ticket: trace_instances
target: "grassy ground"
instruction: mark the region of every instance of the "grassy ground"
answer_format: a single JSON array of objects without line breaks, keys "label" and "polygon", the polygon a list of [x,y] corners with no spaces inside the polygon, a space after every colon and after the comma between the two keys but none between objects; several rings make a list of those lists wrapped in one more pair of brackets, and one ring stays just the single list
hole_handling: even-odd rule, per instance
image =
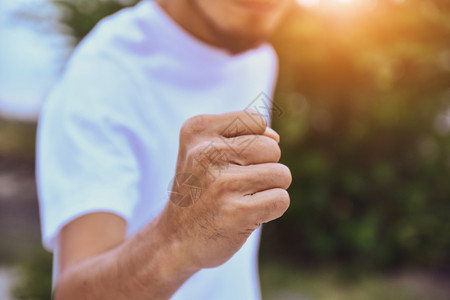
[{"label": "grassy ground", "polygon": [[292,300],[296,299],[303,300],[311,299],[338,300],[416,300],[429,299],[438,300],[450,299],[450,287],[446,281],[425,273],[408,271],[391,274],[383,274],[365,273],[356,279],[352,280],[344,280],[338,271],[334,269],[326,269],[307,271],[299,271],[285,266],[277,265],[273,263],[263,263],[260,268],[260,272],[261,286],[264,300]]}]

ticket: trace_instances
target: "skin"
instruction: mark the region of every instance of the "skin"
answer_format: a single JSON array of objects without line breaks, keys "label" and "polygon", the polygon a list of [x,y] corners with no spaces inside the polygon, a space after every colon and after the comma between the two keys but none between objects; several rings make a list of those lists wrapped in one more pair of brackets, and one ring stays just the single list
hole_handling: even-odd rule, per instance
[{"label": "skin", "polygon": [[[162,212],[141,230],[129,238],[125,238],[126,224],[122,218],[114,214],[100,212],[88,214],[75,219],[62,228],[58,237],[59,258],[57,266],[60,273],[53,297],[58,300],[83,299],[168,299],[189,278],[201,269],[215,267],[225,263],[245,242],[251,233],[261,224],[278,218],[287,210],[290,200],[286,190],[291,182],[291,174],[287,167],[278,163],[281,154],[278,134],[268,127],[264,118],[252,110],[216,115],[200,115],[186,121],[180,132],[180,145],[177,162],[176,174],[194,174],[202,188],[201,197],[188,207],[180,207],[177,203],[176,195],[189,193],[181,187],[176,189]],[[172,18],[192,34],[207,43],[236,53],[255,46],[273,30],[290,0],[279,0],[273,11],[261,13],[242,8],[238,0],[166,0],[159,3]],[[210,161],[203,156],[211,141],[219,152],[227,157],[225,169],[222,161]],[[242,126],[235,135],[224,135],[224,130],[237,116],[248,126]],[[231,149],[228,145],[238,145],[241,138],[256,138],[246,149]]]},{"label": "skin", "polygon": [[290,0],[180,0],[159,0],[158,2],[163,9],[165,9],[176,22],[193,35],[211,45],[226,49],[232,53],[238,53],[257,46],[264,41],[270,36],[289,7],[294,2]]}]

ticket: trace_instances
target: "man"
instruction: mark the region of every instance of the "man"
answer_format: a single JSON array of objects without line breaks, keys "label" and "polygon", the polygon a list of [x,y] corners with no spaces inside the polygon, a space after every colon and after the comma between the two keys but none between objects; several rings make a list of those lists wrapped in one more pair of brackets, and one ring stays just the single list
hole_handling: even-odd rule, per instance
[{"label": "man", "polygon": [[55,253],[54,263],[55,299],[260,299],[256,259],[260,224],[280,217],[290,204],[286,190],[292,180],[289,170],[278,162],[280,156],[279,135],[267,127],[267,120],[255,110],[245,110],[258,95],[272,94],[276,76],[277,63],[273,48],[264,42],[290,4],[290,0],[162,0],[158,2],[143,1],[102,21],[76,49],[61,79],[50,94],[43,108],[39,125],[37,170],[44,246]]}]

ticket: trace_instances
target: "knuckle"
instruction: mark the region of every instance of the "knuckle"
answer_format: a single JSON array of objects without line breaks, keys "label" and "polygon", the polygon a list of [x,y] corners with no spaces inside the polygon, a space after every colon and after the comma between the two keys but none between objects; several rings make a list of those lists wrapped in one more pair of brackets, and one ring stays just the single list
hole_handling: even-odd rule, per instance
[{"label": "knuckle", "polygon": [[263,124],[266,128],[267,126],[267,121],[265,117],[259,112],[253,109],[249,109],[248,112],[254,116],[256,116],[261,119],[260,120],[261,124]]},{"label": "knuckle", "polygon": [[188,160],[191,164],[192,169],[193,173],[200,177],[206,179],[210,179],[205,181],[208,185],[216,180],[217,175],[221,173],[221,171],[217,171],[224,168],[217,168],[215,162],[211,157],[210,149],[211,142],[202,142],[195,145],[189,149],[188,154]]},{"label": "knuckle", "polygon": [[264,126],[265,129],[268,125],[267,120],[263,115],[259,113],[259,117],[261,118],[261,121]]},{"label": "knuckle", "polygon": [[196,163],[198,164],[205,165],[209,165],[203,154],[204,152],[205,147],[204,143],[201,143],[196,145],[191,148],[188,154],[191,160]]},{"label": "knuckle", "polygon": [[259,163],[269,163],[273,162],[275,163],[279,161],[281,157],[281,150],[278,144],[272,139],[268,137],[264,136],[256,136],[255,142],[252,142],[248,147],[241,151],[238,158],[245,162],[253,160],[256,156]]},{"label": "knuckle", "polygon": [[193,129],[204,129],[207,125],[207,115],[203,114],[200,114],[190,118],[190,124]]},{"label": "knuckle", "polygon": [[278,163],[276,165],[277,170],[276,172],[278,175],[282,184],[282,186],[285,190],[286,189],[291,185],[292,181],[292,175],[290,169],[286,166],[282,164]]},{"label": "knuckle", "polygon": [[230,209],[228,210],[230,218],[233,218],[240,222],[242,222],[246,220],[248,215],[251,211],[252,209],[250,205],[245,201],[239,200],[241,201],[235,201],[229,205]]},{"label": "knuckle", "polygon": [[192,117],[185,121],[182,126],[180,132],[180,137],[182,138],[186,138],[202,133],[208,126],[208,119],[206,115],[199,115]]},{"label": "knuckle", "polygon": [[[237,143],[237,145],[233,147],[229,147],[226,149],[227,153],[231,153],[229,154],[241,163],[239,164],[245,164],[254,154],[258,146],[256,144],[258,143],[250,143],[247,147],[246,145]],[[239,142],[238,137],[236,140]]]},{"label": "knuckle", "polygon": [[237,178],[234,177],[229,174],[221,174],[216,180],[214,183],[220,191],[224,192],[228,192],[237,190],[239,186]]},{"label": "knuckle", "polygon": [[[229,148],[231,147],[227,145],[222,141],[220,141],[214,144],[215,149],[215,154],[216,154],[218,158],[226,159],[230,156],[229,155],[233,153],[233,150]],[[217,161],[219,161],[218,159]]]},{"label": "knuckle", "polygon": [[265,137],[265,143],[267,148],[267,152],[268,154],[269,152],[271,161],[273,161],[277,162],[280,160],[281,156],[281,150],[277,142],[272,139],[273,138]]},{"label": "knuckle", "polygon": [[182,126],[180,130],[179,137],[180,135],[180,144],[181,144],[190,137],[189,127],[186,122],[188,121],[186,121]]},{"label": "knuckle", "polygon": [[278,189],[273,198],[268,204],[267,211],[270,211],[273,218],[278,218],[282,216],[287,210],[289,207],[290,203],[290,199],[289,195],[286,190],[280,189]]},{"label": "knuckle", "polygon": [[290,204],[290,198],[289,194],[286,190],[282,189],[280,189],[279,192],[279,196],[277,197],[278,205],[279,210],[283,213],[289,208]]}]

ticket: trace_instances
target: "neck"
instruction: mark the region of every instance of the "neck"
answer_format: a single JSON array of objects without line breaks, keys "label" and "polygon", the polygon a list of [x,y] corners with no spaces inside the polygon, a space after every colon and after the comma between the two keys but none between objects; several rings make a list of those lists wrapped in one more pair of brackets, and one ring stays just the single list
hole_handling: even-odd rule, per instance
[{"label": "neck", "polygon": [[157,2],[176,23],[182,27],[193,36],[202,41],[212,46],[224,49],[232,54],[238,54],[255,47],[261,43],[261,40],[250,40],[242,36],[227,33],[219,29],[213,21],[208,18],[201,8],[197,5],[195,1],[165,0],[157,0]]}]

